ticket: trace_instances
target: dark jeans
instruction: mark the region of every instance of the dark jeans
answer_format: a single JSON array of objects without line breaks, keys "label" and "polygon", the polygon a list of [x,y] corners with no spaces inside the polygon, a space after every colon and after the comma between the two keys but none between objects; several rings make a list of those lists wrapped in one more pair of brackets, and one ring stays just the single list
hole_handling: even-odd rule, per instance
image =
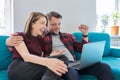
[{"label": "dark jeans", "polygon": [[[9,80],[41,80],[43,75],[47,72],[45,71],[49,71],[50,73],[50,77],[48,74],[48,79],[45,80],[58,80],[60,77],[59,76],[55,74],[47,68],[47,67],[40,65],[35,64],[27,62],[22,61],[24,60],[19,59],[15,59],[11,64],[8,69],[8,72]],[[54,56],[54,58],[57,58],[64,61],[64,62],[67,66],[69,63],[68,58],[66,56],[62,55],[58,56]],[[52,73],[53,73],[52,76],[54,76],[55,77],[51,77],[51,72]]]},{"label": "dark jeans", "polygon": [[[43,76],[41,80],[59,80],[60,78],[60,76],[59,76],[53,72],[51,70],[47,69]],[[57,58],[63,61],[64,61],[64,62],[68,67],[69,62],[68,58],[66,56],[62,55],[58,55],[54,56],[49,56],[49,58]],[[63,78],[64,78],[64,77],[63,76]]]},{"label": "dark jeans", "polygon": [[68,80],[80,80],[80,75],[81,75],[85,74],[83,75],[89,74],[87,75],[92,75],[96,76],[98,80],[115,80],[112,73],[111,68],[109,67],[110,66],[104,63],[99,62],[91,66],[80,70],[76,70],[71,68],[69,69],[68,74],[67,72],[65,77],[68,77],[63,79]]},{"label": "dark jeans", "polygon": [[[25,62],[19,59],[17,59],[13,61],[9,67],[8,71],[9,79],[10,80],[41,80],[42,77],[48,69],[45,67],[40,65],[34,64],[27,62]],[[80,75],[85,74],[87,74],[96,76],[98,79],[99,80],[116,80],[113,77],[113,75],[111,71],[111,69],[107,64],[98,62],[98,63],[95,64],[91,66],[81,70],[78,70],[78,71],[72,68],[68,68],[68,72],[61,77],[65,80],[80,80],[80,78],[79,73]],[[52,77],[47,80],[54,80],[56,77],[56,80],[59,80],[59,77],[55,74],[56,75],[51,75],[55,77],[54,78]],[[67,64],[66,61],[65,63]]]},{"label": "dark jeans", "polygon": [[64,80],[80,80],[80,76],[77,70],[76,70],[72,68],[68,68],[68,72],[64,75],[62,76]]},{"label": "dark jeans", "polygon": [[115,80],[112,73],[111,68],[109,67],[110,66],[104,63],[99,62],[91,66],[81,70],[78,70],[78,71],[80,75],[83,74],[88,74],[96,76],[98,79],[99,80]]}]

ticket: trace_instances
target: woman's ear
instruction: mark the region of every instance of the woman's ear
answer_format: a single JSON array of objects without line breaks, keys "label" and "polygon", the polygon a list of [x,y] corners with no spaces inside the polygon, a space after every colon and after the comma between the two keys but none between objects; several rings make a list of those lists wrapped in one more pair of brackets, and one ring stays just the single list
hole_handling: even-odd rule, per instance
[{"label": "woman's ear", "polygon": [[32,28],[36,27],[35,26],[35,23],[32,23]]}]

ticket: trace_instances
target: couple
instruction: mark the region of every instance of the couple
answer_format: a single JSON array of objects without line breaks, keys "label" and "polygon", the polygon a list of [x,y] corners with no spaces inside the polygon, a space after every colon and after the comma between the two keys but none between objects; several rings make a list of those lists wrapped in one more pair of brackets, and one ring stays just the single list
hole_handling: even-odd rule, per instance
[{"label": "couple", "polygon": [[[17,33],[13,34],[10,38],[7,39],[6,44],[9,46],[14,46],[12,49],[10,48],[14,54],[13,55],[13,60],[8,70],[9,80],[58,80],[61,78],[65,79],[66,80],[80,80],[80,76],[78,75],[84,74],[88,74],[96,76],[98,79],[99,80],[114,80],[113,77],[110,67],[107,64],[99,62],[91,66],[81,70],[76,70],[72,68],[67,68],[69,62],[74,61],[75,61],[75,56],[74,51],[82,52],[82,45],[89,42],[88,37],[88,26],[84,25],[83,24],[79,26],[79,30],[83,33],[83,38],[81,43],[77,42],[73,36],[71,34],[65,33],[60,32],[61,21],[62,17],[59,13],[52,11],[47,14],[47,17],[43,14],[39,12],[32,12],[27,21],[25,25],[25,28],[24,33]],[[46,33],[46,28],[49,31],[47,32]]]}]

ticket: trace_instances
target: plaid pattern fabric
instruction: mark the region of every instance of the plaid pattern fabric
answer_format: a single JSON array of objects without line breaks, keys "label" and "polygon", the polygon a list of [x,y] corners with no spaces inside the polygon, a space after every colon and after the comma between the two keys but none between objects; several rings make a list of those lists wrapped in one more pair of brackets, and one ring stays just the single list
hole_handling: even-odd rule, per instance
[{"label": "plaid pattern fabric", "polygon": [[[79,43],[71,34],[67,33],[60,33],[60,39],[63,43],[65,46],[70,52],[74,57],[75,59],[75,56],[74,51],[81,52],[82,50],[82,48],[83,44],[88,43],[86,41],[82,39],[81,43],[80,41]],[[43,47],[44,51],[44,56],[49,56],[49,55],[52,51],[52,39],[51,34],[48,33],[43,39],[44,45],[44,49]]]}]

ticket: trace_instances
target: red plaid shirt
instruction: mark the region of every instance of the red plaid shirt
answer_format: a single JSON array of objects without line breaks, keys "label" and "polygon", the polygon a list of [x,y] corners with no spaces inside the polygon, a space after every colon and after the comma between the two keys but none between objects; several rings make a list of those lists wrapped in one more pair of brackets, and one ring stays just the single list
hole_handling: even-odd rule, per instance
[{"label": "red plaid shirt", "polygon": [[[60,33],[60,39],[63,43],[65,46],[70,52],[73,56],[75,59],[75,54],[74,53],[75,51],[80,52],[82,51],[83,44],[88,43],[86,41],[82,39],[82,40],[83,41],[79,42],[75,39],[76,38],[71,35],[72,34],[66,33]],[[44,56],[49,56],[49,55],[52,51],[52,38],[50,34],[48,33],[43,39],[44,45],[44,49],[43,47],[44,52]]]}]

